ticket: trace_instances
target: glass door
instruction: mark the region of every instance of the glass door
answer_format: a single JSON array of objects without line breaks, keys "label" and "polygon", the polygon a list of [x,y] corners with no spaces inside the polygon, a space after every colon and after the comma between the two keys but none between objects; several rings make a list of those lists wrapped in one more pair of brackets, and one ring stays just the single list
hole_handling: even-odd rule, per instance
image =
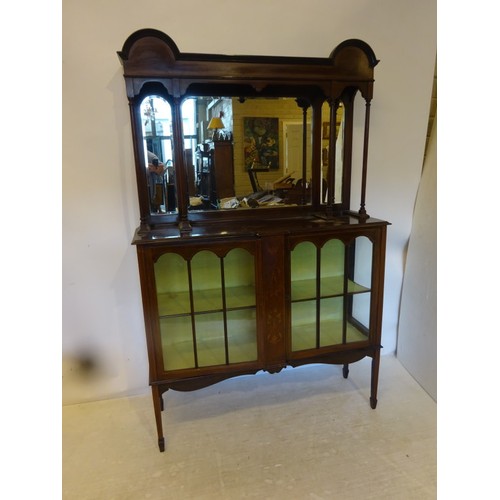
[{"label": "glass door", "polygon": [[254,255],[246,248],[234,248],[221,256],[206,247],[187,258],[175,252],[163,253],[155,263],[154,268],[158,304],[160,333],[163,358],[163,367],[165,371],[207,367],[254,361],[258,360],[257,343],[255,277]]},{"label": "glass door", "polygon": [[295,352],[323,349],[328,347],[368,341],[370,322],[371,292],[372,244],[367,237],[358,237],[346,244],[340,239],[332,238],[325,242],[299,241],[292,248],[290,257],[291,297],[291,326],[290,351]]}]

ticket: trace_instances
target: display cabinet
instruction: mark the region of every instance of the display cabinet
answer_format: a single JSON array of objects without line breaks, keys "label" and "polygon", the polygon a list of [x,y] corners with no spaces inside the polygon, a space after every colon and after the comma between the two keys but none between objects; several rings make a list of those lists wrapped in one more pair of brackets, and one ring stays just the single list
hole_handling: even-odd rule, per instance
[{"label": "display cabinet", "polygon": [[[133,238],[138,257],[153,400],[160,451],[166,449],[161,419],[166,390],[192,391],[239,375],[268,371],[275,374],[287,366],[321,363],[340,364],[347,379],[350,364],[369,356],[372,360],[370,406],[376,408],[380,355],[386,232],[389,222],[369,216],[366,207],[369,123],[376,59],[372,50],[363,40],[342,41],[329,57],[315,58],[216,55],[181,53],[171,38],[158,30],[144,29],[131,34],[118,54],[123,66],[130,111],[141,222]],[[176,196],[159,212],[152,212],[148,152],[153,148],[160,161],[171,165],[170,181]],[[224,117],[225,141],[206,140],[207,123],[214,117]],[[359,159],[352,153],[360,148]]]}]

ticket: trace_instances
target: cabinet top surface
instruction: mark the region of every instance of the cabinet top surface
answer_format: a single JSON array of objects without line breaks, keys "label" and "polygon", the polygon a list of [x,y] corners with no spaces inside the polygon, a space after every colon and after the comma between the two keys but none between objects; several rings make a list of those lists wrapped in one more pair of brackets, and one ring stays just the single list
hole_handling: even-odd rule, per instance
[{"label": "cabinet top surface", "polygon": [[325,217],[312,215],[308,217],[303,217],[257,221],[253,220],[233,222],[227,221],[210,224],[194,225],[189,233],[181,233],[178,227],[172,226],[153,228],[144,233],[137,229],[132,243],[136,245],[149,244],[160,244],[169,242],[194,241],[201,239],[240,238],[282,234],[318,233],[343,231],[363,228],[367,229],[378,226],[388,226],[389,222],[371,217],[364,219],[347,215],[339,217]]}]

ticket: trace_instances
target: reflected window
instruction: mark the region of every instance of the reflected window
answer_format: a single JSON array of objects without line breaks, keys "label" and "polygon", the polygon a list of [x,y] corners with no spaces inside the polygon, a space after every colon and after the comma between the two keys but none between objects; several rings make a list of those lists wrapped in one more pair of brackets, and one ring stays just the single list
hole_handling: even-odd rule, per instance
[{"label": "reflected window", "polygon": [[173,164],[172,117],[170,104],[160,96],[147,96],[142,102],[140,107],[142,130],[144,145],[145,163],[148,175],[148,188],[150,203],[150,211],[155,214],[176,211],[175,178]]},{"label": "reflected window", "polygon": [[143,130],[143,136],[145,141],[146,149],[157,155],[161,162],[165,162],[169,159],[172,159],[172,120],[170,104],[161,97],[153,96],[148,96],[143,101],[141,105],[141,115]]},{"label": "reflected window", "polygon": [[197,100],[194,98],[189,98],[183,101],[181,111],[183,130],[183,145],[185,160],[185,165],[187,170],[188,186],[188,193],[189,197],[193,197],[195,194],[196,168],[195,164],[196,162],[195,153],[198,142],[197,111]]},{"label": "reflected window", "polygon": [[196,123],[197,119],[196,106],[196,99],[190,98],[183,102],[182,107],[182,118],[183,128],[184,146],[184,150],[190,150],[195,151],[198,140],[197,137],[197,130]]}]

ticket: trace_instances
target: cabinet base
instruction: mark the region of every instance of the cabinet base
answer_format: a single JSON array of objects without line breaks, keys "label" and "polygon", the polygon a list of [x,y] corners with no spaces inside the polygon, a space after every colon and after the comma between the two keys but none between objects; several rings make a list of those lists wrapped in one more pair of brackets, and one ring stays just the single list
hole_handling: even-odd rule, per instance
[{"label": "cabinet base", "polygon": [[[165,451],[165,438],[163,437],[162,420],[161,413],[164,409],[163,394],[170,389],[185,392],[194,390],[206,387],[230,378],[243,375],[254,374],[260,370],[247,370],[237,373],[227,373],[216,375],[195,377],[183,380],[178,379],[167,382],[152,384],[152,393],[155,411],[158,437],[158,445],[160,453]],[[375,348],[361,349],[356,352],[338,353],[331,354],[329,361],[332,364],[343,364],[342,369],[343,378],[347,379],[349,372],[349,363],[342,362],[349,358],[349,362],[354,362],[368,355],[372,357],[371,390],[371,394],[369,399],[370,407],[375,410],[377,406],[377,393],[378,377],[380,357],[380,346],[376,346]],[[295,362],[291,362],[289,366],[297,366],[312,362],[309,360],[295,360]],[[271,368],[265,370],[271,373],[277,373],[284,367],[280,365],[277,365]],[[322,361],[327,363],[327,356]]]}]

